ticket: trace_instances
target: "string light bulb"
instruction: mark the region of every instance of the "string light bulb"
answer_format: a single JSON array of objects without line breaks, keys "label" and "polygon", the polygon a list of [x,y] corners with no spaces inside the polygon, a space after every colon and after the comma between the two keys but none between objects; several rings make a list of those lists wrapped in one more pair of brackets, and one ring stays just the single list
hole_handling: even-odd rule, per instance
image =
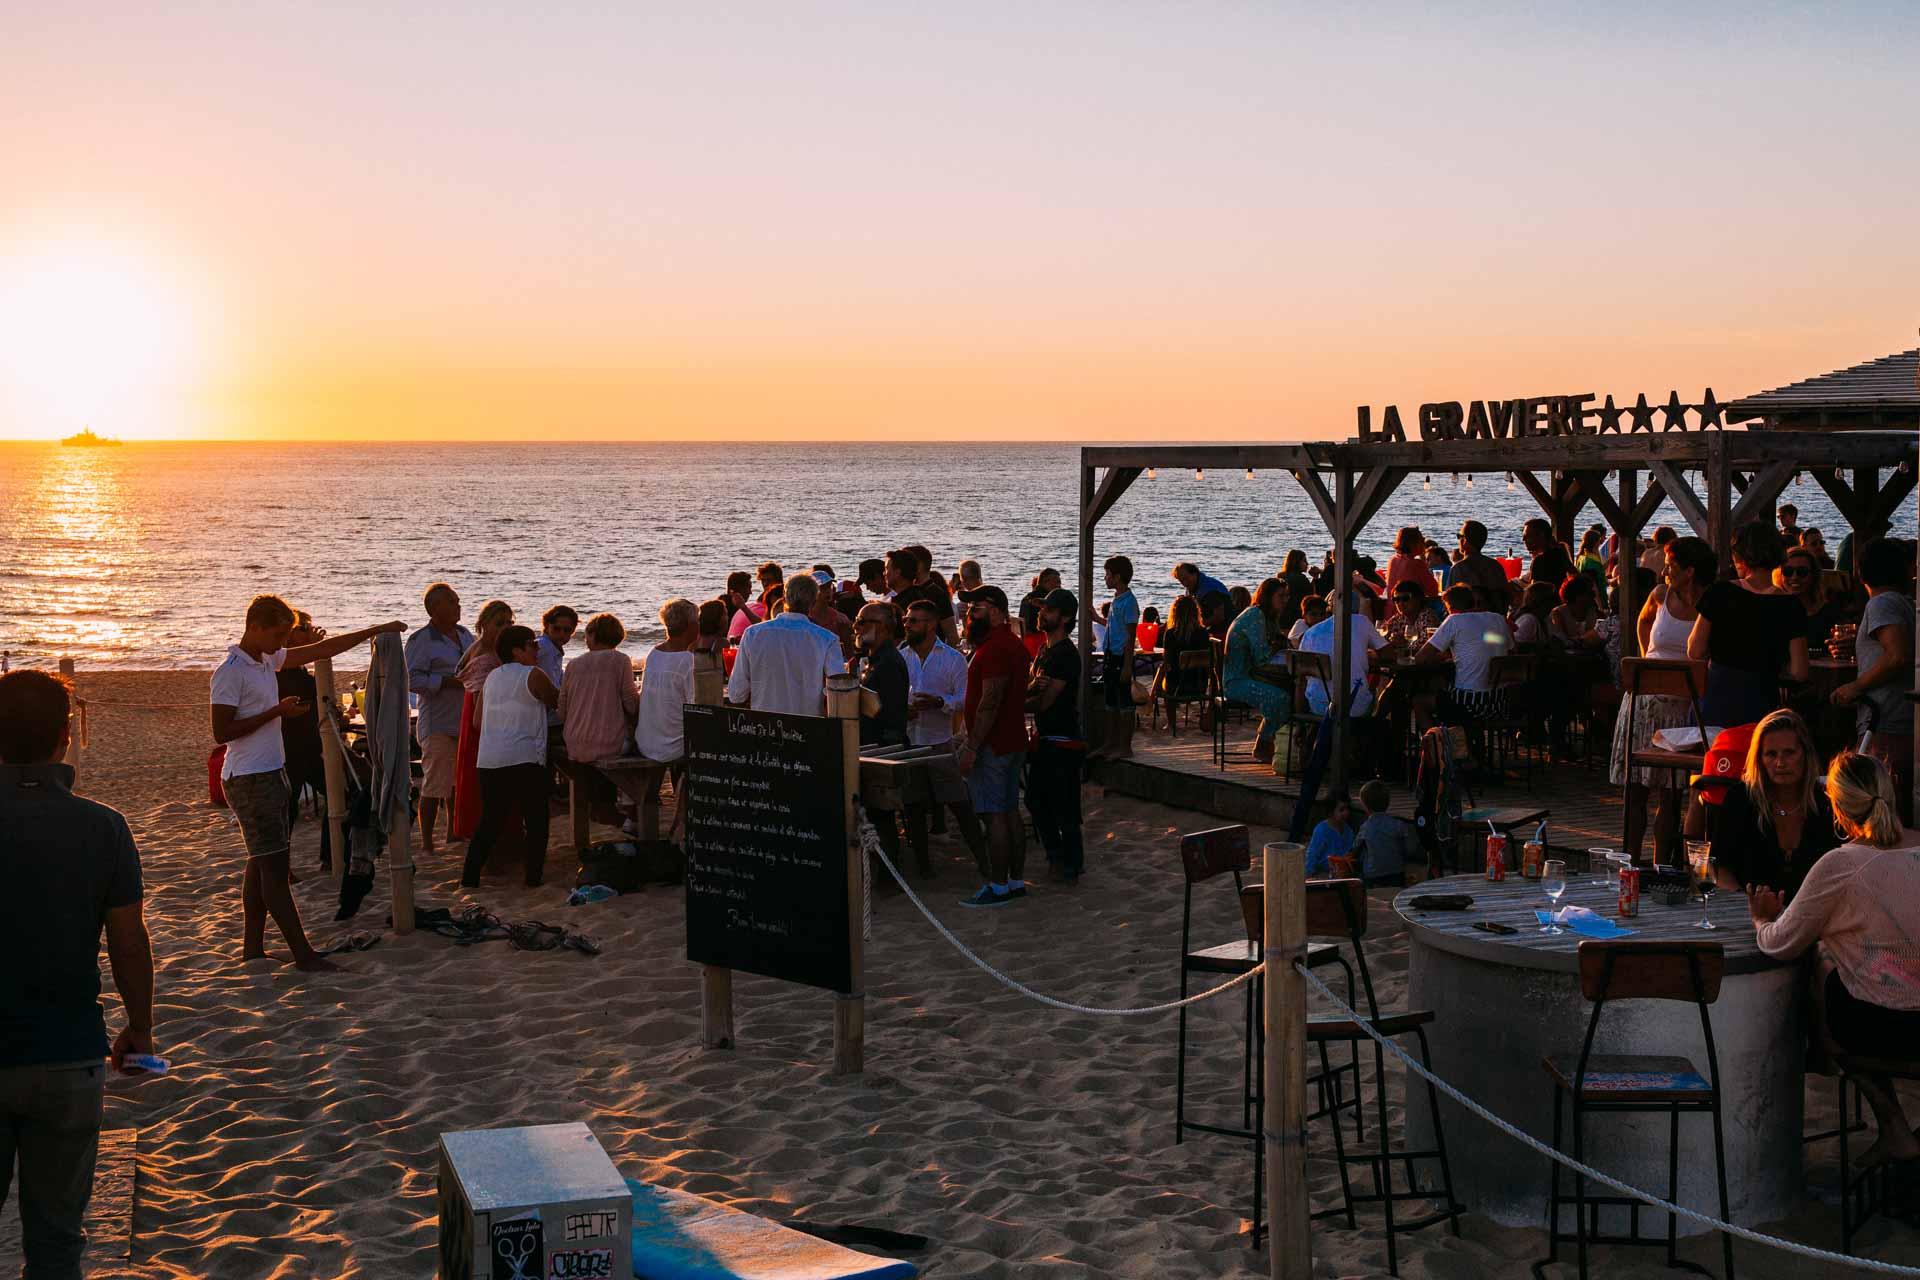
[{"label": "string light bulb", "polygon": [[1194,474],[1196,480],[1200,480],[1204,479],[1204,468],[1196,468]]},{"label": "string light bulb", "polygon": [[1515,491],[1515,482],[1513,474],[1509,472],[1506,477],[1506,487],[1509,492]]},{"label": "string light bulb", "polygon": [[1254,471],[1251,467],[1247,467],[1245,475],[1247,480],[1251,481],[1255,478]]},{"label": "string light bulb", "polygon": [[1152,467],[1146,469],[1146,479],[1153,480],[1157,478],[1157,470]]},{"label": "string light bulb", "polygon": [[1423,475],[1422,486],[1423,490],[1431,491],[1431,477]]},{"label": "string light bulb", "polygon": [[1472,473],[1468,473],[1466,476],[1466,485],[1469,489],[1473,486],[1474,478]]}]

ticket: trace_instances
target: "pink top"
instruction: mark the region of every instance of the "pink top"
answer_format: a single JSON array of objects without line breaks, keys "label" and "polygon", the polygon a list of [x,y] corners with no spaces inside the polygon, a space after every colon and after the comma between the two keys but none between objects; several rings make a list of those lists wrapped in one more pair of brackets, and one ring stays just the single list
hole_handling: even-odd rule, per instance
[{"label": "pink top", "polygon": [[736,612],[729,626],[728,639],[736,642],[747,628],[756,622],[764,620],[767,616],[767,607],[758,600],[748,602],[741,611]]},{"label": "pink top", "polygon": [[1847,991],[1857,999],[1895,1010],[1920,1010],[1920,833],[1908,830],[1898,848],[1882,849],[1857,843],[1840,846],[1818,859],[1781,917],[1756,928],[1760,950],[1777,959],[1793,959],[1817,943],[1823,972],[1837,970]]},{"label": "pink top", "polygon": [[563,739],[570,759],[589,762],[627,754],[631,725],[640,703],[631,658],[617,649],[591,650],[568,663],[560,690],[558,709],[563,725]]},{"label": "pink top", "polygon": [[1386,576],[1387,595],[1391,596],[1395,587],[1403,580],[1410,580],[1420,587],[1424,595],[1430,598],[1438,594],[1438,585],[1424,555],[1413,556],[1397,553],[1390,558]]},{"label": "pink top", "polygon": [[489,675],[503,664],[492,650],[484,650],[477,641],[463,656],[455,675],[469,693],[479,696]]}]

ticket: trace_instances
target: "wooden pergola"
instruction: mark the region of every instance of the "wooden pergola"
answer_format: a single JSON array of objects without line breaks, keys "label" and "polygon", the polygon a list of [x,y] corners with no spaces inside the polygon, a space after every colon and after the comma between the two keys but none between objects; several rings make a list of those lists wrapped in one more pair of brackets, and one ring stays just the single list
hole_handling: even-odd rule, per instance
[{"label": "wooden pergola", "polygon": [[[1807,472],[1835,502],[1859,542],[1888,533],[1892,516],[1915,487],[1920,391],[1909,381],[1904,405],[1897,396],[1873,406],[1873,425],[1891,425],[1904,413],[1906,430],[1844,430],[1858,419],[1832,415],[1813,430],[1773,428],[1762,396],[1721,407],[1708,391],[1701,405],[1683,405],[1671,394],[1665,407],[1624,409],[1585,407],[1593,397],[1562,397],[1574,407],[1547,414],[1545,434],[1531,401],[1523,415],[1501,425],[1516,433],[1495,438],[1465,432],[1459,424],[1486,421],[1461,412],[1459,405],[1421,407],[1422,440],[1372,436],[1342,442],[1256,445],[1123,445],[1083,447],[1080,460],[1079,590],[1082,601],[1093,600],[1097,524],[1150,467],[1288,472],[1319,515],[1335,548],[1334,582],[1349,583],[1357,540],[1400,485],[1413,474],[1508,473],[1535,498],[1560,540],[1572,543],[1575,522],[1589,504],[1627,547],[1641,534],[1664,498],[1671,501],[1693,533],[1711,543],[1725,566],[1732,530],[1754,519],[1773,519],[1776,501],[1797,473]],[[1338,709],[1343,712],[1351,683],[1348,611],[1334,608],[1335,641],[1331,658]],[[1335,714],[1331,777],[1336,788],[1346,784],[1348,716]],[[1631,573],[1622,577],[1621,616],[1636,619],[1640,605]],[[1794,406],[1795,423],[1808,421],[1817,395],[1800,392]],[[1081,652],[1091,652],[1091,610],[1081,609]],[[1760,423],[1753,429],[1730,429],[1722,424],[1729,411]],[[1082,705],[1090,705],[1091,663],[1083,665]],[[1637,647],[1636,628],[1622,630],[1626,653]],[[1665,430],[1653,430],[1653,414],[1666,414]],[[1633,425],[1622,431],[1620,419],[1630,413]]]}]

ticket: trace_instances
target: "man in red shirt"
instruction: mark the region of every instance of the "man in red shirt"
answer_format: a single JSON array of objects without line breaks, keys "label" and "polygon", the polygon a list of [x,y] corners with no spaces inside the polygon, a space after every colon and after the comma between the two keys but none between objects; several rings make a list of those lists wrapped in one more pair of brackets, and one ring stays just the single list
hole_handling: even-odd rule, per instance
[{"label": "man in red shirt", "polygon": [[991,879],[962,904],[977,907],[1001,907],[1027,894],[1024,879],[1024,833],[1019,811],[1021,773],[1027,741],[1024,698],[1029,661],[1026,649],[1008,624],[1008,601],[1002,589],[989,585],[966,593],[968,612],[967,634],[974,648],[969,661],[965,705],[966,732],[957,750],[956,765],[965,776],[974,808],[986,826]]}]

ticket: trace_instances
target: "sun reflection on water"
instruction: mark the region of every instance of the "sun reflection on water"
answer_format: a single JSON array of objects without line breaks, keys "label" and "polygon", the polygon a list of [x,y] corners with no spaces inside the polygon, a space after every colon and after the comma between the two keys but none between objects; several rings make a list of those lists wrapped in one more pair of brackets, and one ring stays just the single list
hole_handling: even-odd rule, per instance
[{"label": "sun reflection on water", "polygon": [[152,605],[131,571],[140,553],[140,531],[128,508],[122,470],[132,462],[121,450],[54,447],[36,451],[38,466],[21,466],[18,486],[10,485],[0,512],[0,645],[96,660],[124,657],[137,642],[131,621],[145,615]]}]

